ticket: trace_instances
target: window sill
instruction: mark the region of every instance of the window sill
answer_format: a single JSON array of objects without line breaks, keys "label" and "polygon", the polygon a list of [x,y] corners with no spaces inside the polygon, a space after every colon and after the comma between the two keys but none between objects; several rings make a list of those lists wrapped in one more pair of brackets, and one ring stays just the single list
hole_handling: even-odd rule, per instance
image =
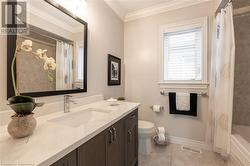
[{"label": "window sill", "polygon": [[178,92],[184,92],[201,93],[208,93],[208,89],[209,83],[203,83],[187,82],[158,82],[158,86],[159,85],[161,90],[166,90],[170,92],[170,91],[173,92],[171,91]]}]

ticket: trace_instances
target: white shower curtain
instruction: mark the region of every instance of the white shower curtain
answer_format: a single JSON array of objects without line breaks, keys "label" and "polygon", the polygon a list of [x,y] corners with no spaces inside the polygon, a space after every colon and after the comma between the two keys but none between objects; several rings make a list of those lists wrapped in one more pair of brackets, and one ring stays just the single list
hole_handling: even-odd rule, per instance
[{"label": "white shower curtain", "polygon": [[210,91],[210,109],[213,113],[214,121],[214,150],[224,155],[228,155],[230,148],[230,139],[232,122],[233,102],[233,94],[234,72],[235,46],[234,30],[233,21],[233,10],[232,3],[229,3],[225,9],[221,9],[221,13],[219,13],[216,18],[216,29],[214,43],[214,51],[212,59],[212,65]]},{"label": "white shower curtain", "polygon": [[56,73],[56,90],[59,90],[72,89],[73,79],[72,63],[73,53],[73,46],[70,44],[64,42],[58,41],[57,40],[56,53],[56,64],[57,68]]}]

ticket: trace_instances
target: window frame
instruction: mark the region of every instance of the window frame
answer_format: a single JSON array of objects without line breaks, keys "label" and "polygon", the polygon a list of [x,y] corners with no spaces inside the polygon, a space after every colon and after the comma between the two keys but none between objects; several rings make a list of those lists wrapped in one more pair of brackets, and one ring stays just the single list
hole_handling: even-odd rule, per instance
[{"label": "window frame", "polygon": [[[179,22],[161,26],[160,29],[160,56],[159,61],[160,73],[159,77],[160,79],[158,83],[162,86],[179,86],[189,88],[189,87],[193,87],[200,88],[198,87],[205,88],[208,84],[208,55],[207,57],[208,51],[208,17],[204,17],[196,19],[195,19]],[[201,28],[202,36],[202,45],[201,70],[201,80],[164,80],[164,65],[165,61],[164,50],[164,34],[174,32],[183,31],[188,30],[193,28]]]}]

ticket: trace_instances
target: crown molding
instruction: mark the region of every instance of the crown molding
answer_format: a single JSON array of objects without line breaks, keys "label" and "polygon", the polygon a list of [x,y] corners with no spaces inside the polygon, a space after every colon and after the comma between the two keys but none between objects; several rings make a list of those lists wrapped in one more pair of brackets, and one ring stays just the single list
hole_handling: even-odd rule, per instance
[{"label": "crown molding", "polygon": [[212,0],[205,0],[193,1],[193,0],[188,2],[186,1],[176,1],[172,3],[163,3],[147,8],[139,10],[126,14],[124,20],[126,22],[149,16],[158,14],[174,10],[191,6],[206,2],[210,1]]},{"label": "crown molding", "polygon": [[113,11],[124,21],[125,17],[126,14],[124,10],[117,2],[118,1],[114,1],[104,0]]},{"label": "crown molding", "polygon": [[63,29],[72,33],[77,33],[82,32],[82,28],[76,27],[74,27],[64,22],[53,16],[48,14],[40,9],[38,9],[38,8],[31,5],[29,5],[28,9],[28,13],[31,14],[35,15],[36,16],[42,18],[50,23],[54,24],[58,26]]}]

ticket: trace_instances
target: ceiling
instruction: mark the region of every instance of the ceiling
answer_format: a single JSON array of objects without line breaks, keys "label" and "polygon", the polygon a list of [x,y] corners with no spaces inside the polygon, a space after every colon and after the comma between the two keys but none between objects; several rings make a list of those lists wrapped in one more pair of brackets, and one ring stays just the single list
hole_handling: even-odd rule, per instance
[{"label": "ceiling", "polygon": [[170,2],[175,0],[114,0],[112,1],[117,1],[119,3],[126,13],[134,12],[134,11],[142,9],[155,5],[160,4],[165,2],[172,3]]},{"label": "ceiling", "polygon": [[28,13],[35,15],[47,21],[49,22],[47,23],[55,24],[68,31],[74,33],[82,32],[83,26],[83,24],[82,24],[71,17],[70,17],[53,6],[46,2],[42,0],[27,0],[28,4]]},{"label": "ceiling", "polygon": [[212,0],[105,0],[106,3],[121,17],[124,21],[128,21],[136,19],[147,16],[164,12],[177,9],[194,5],[201,3],[203,3]]}]

